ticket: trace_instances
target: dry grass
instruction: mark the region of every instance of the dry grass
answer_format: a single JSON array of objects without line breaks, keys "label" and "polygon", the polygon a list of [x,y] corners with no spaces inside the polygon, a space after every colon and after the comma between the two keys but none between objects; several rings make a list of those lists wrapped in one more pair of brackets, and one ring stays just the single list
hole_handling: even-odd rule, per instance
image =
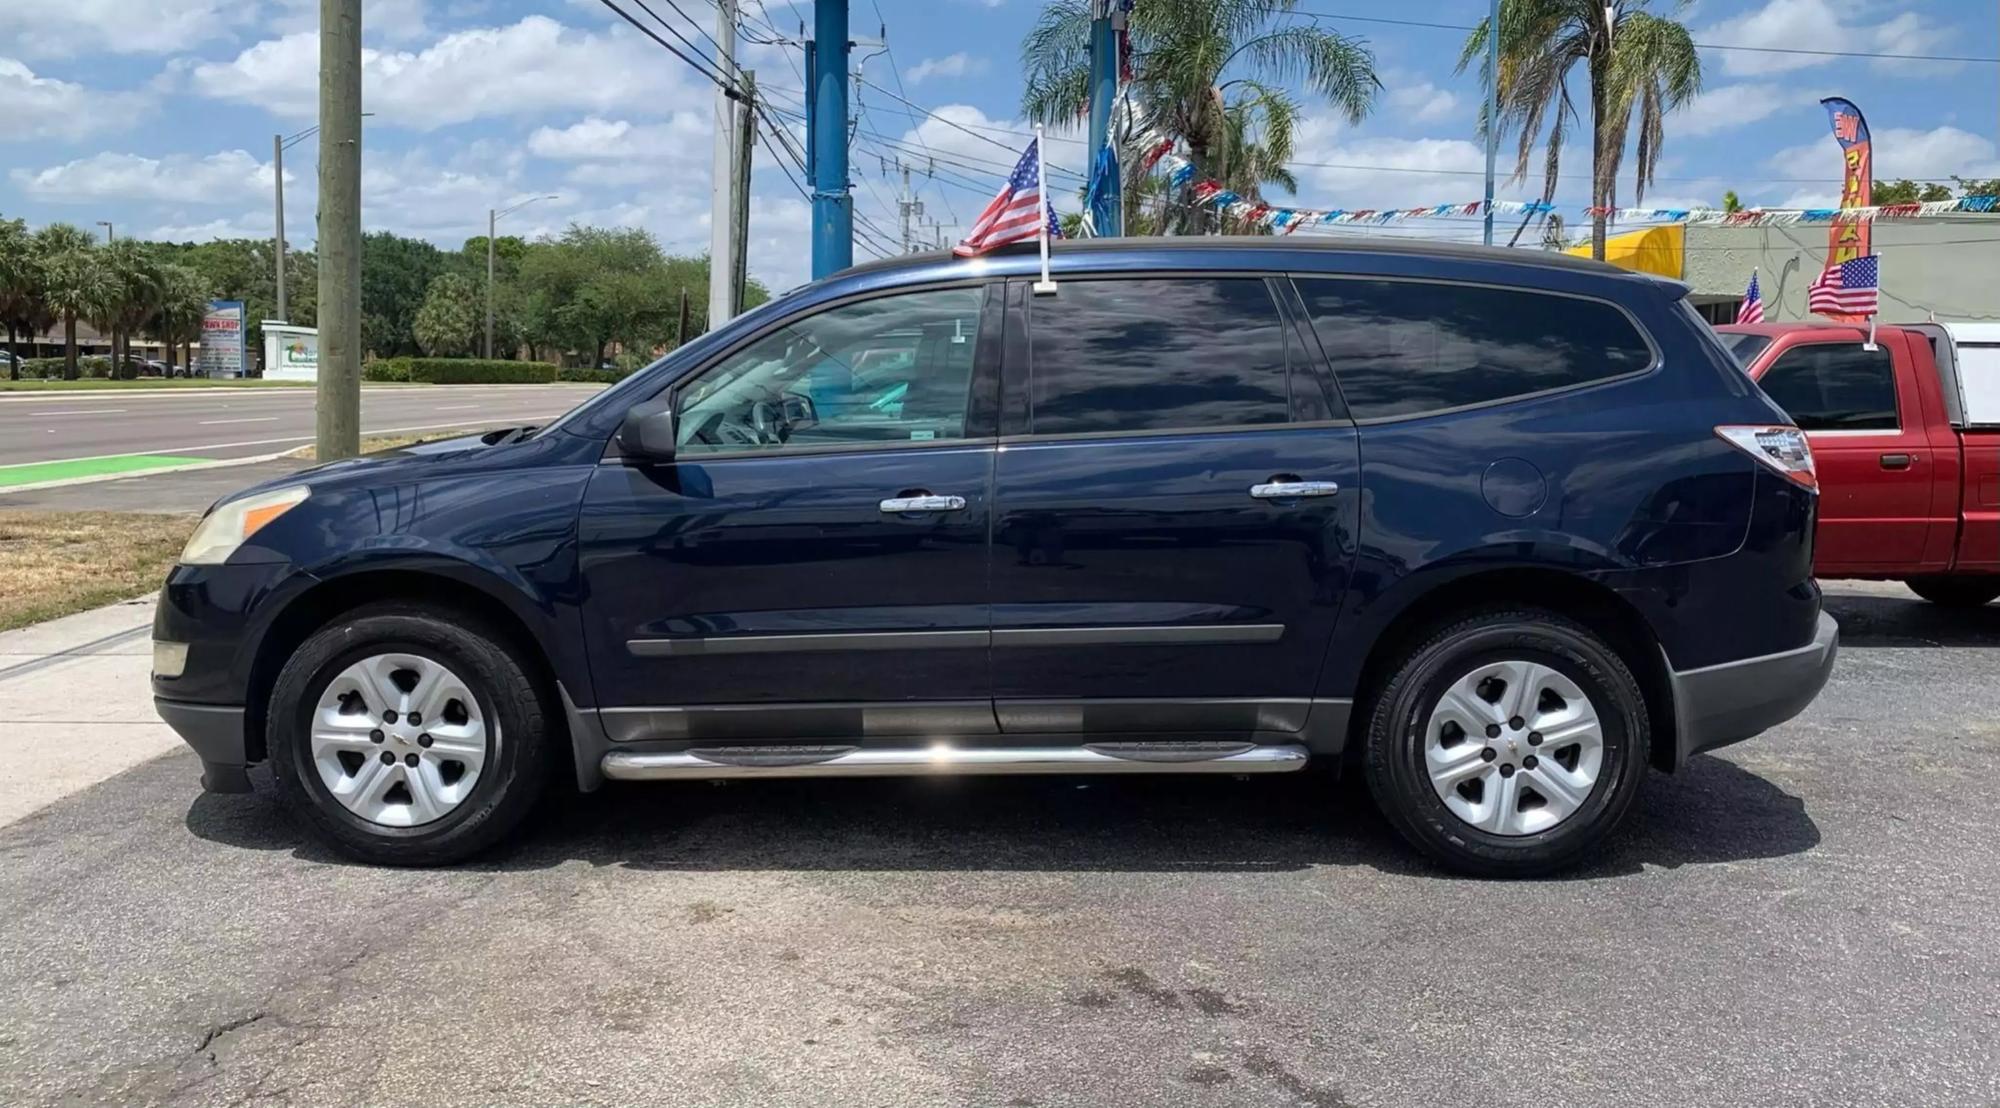
[{"label": "dry grass", "polygon": [[[466,428],[454,430],[434,430],[417,433],[377,436],[364,436],[360,442],[360,453],[365,454],[411,445],[417,443],[481,433],[492,428]],[[308,445],[287,453],[287,457],[310,461],[317,460],[316,446]]]},{"label": "dry grass", "polygon": [[100,511],[12,511],[0,511],[0,630],[14,628],[142,595],[160,587],[197,520],[196,516]]}]

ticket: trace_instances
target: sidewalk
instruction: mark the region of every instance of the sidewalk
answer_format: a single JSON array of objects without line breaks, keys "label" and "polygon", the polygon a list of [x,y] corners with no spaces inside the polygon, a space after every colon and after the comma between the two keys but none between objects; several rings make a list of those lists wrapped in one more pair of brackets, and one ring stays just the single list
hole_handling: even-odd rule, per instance
[{"label": "sidewalk", "polygon": [[181,745],[178,738],[153,711],[149,681],[153,596],[148,596],[0,634],[0,825],[6,825],[54,801]]}]

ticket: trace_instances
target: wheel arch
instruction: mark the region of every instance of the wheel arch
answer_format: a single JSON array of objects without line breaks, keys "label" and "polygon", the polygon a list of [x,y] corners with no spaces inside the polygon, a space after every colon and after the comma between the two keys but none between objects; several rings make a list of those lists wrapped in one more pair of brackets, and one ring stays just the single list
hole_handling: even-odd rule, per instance
[{"label": "wheel arch", "polygon": [[[303,642],[317,630],[345,613],[370,604],[399,601],[458,610],[492,626],[514,645],[548,693],[552,708],[559,708],[558,690],[561,680],[555,661],[543,645],[554,632],[552,621],[530,607],[524,615],[525,598],[508,598],[506,584],[498,579],[482,580],[478,569],[456,562],[438,565],[401,565],[394,568],[361,568],[326,577],[292,599],[273,618],[259,642],[246,691],[245,725],[247,753],[251,762],[265,759],[269,701],[280,670]],[[563,711],[551,711],[546,718],[563,722]],[[566,750],[569,741],[566,728],[559,741]]]},{"label": "wheel arch", "polygon": [[1369,649],[1357,674],[1355,711],[1350,715],[1347,751],[1358,756],[1372,706],[1371,695],[1387,681],[1389,667],[1439,624],[1477,609],[1523,605],[1548,609],[1572,619],[1604,637],[1632,671],[1645,698],[1652,740],[1648,758],[1655,769],[1674,770],[1676,720],[1667,659],[1656,635],[1639,610],[1614,590],[1584,575],[1543,567],[1510,567],[1479,570],[1436,581],[1427,588],[1408,593],[1394,610],[1379,616],[1383,629]]}]

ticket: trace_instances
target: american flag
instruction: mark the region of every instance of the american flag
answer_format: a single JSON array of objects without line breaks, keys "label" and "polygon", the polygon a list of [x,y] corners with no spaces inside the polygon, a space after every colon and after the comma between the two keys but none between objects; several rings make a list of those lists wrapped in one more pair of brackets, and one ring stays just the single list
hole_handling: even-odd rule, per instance
[{"label": "american flag", "polygon": [[1865,315],[1873,315],[1878,311],[1879,255],[1869,255],[1828,267],[1809,287],[1809,309],[1815,313]]},{"label": "american flag", "polygon": [[1737,324],[1753,324],[1765,322],[1764,309],[1757,276],[1754,270],[1745,297],[1740,307],[1736,320]]},{"label": "american flag", "polygon": [[1052,206],[1046,205],[1041,194],[1039,176],[1039,140],[1031,142],[1002,189],[977,217],[968,234],[954,249],[954,254],[963,257],[977,256],[1009,243],[1036,239],[1045,226],[1051,238],[1060,237]]}]

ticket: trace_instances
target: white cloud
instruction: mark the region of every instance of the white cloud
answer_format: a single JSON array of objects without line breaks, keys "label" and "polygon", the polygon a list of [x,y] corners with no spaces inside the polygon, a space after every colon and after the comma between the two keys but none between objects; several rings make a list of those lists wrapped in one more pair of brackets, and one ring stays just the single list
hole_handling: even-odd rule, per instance
[{"label": "white cloud", "polygon": [[635,124],[626,120],[612,120],[592,115],[566,128],[538,127],[527,139],[528,153],[549,160],[588,162],[661,161],[667,160],[684,161],[692,154],[709,154],[710,122],[708,114],[693,110],[676,111],[667,121],[655,124]]},{"label": "white cloud", "polygon": [[[272,166],[239,149],[196,158],[186,155],[169,155],[161,159],[106,151],[39,170],[21,168],[10,171],[10,178],[25,195],[44,202],[67,203],[102,200],[136,200],[180,203],[231,204],[272,196]],[[294,175],[286,172],[288,184]]]},{"label": "white cloud", "polygon": [[972,56],[962,51],[936,58],[926,58],[904,71],[904,77],[910,84],[917,84],[934,77],[954,78],[980,74],[987,71],[989,64],[985,58]]},{"label": "white cloud", "polygon": [[1451,116],[1458,109],[1459,99],[1455,94],[1432,83],[1405,75],[1389,74],[1386,79],[1390,87],[1386,100],[1386,108],[1397,118],[1408,122],[1425,123],[1437,122]]},{"label": "white cloud", "polygon": [[[272,229],[271,217],[267,215],[261,219],[221,217],[203,222],[170,222],[163,223],[144,233],[143,237],[156,241],[181,242],[200,242],[225,239],[270,237]],[[289,227],[288,241],[294,243],[299,241],[298,227]]]},{"label": "white cloud", "polygon": [[[420,51],[363,50],[364,102],[382,121],[426,130],[483,117],[518,115],[566,109],[658,112],[706,101],[707,87],[649,43],[615,30],[601,35],[573,29],[536,14],[509,26],[455,31]],[[282,115],[307,119],[317,113],[318,35],[304,31],[257,43],[229,61],[196,63],[188,73],[194,90],[206,96],[260,106]]]},{"label": "white cloud", "polygon": [[1782,111],[1816,103],[1818,97],[1810,91],[1791,88],[1772,82],[1747,82],[1709,87],[1683,108],[1669,116],[1665,124],[1669,136],[1701,137],[1734,129],[1762,120]]},{"label": "white cloud", "polygon": [[[1952,32],[1914,11],[1906,11],[1880,23],[1870,24],[1852,20],[1852,6],[1828,0],[1770,0],[1760,8],[1695,32],[1697,41],[1734,46],[1804,50],[1903,53],[1931,53],[1951,39]],[[1843,59],[1822,55],[1731,50],[1719,52],[1723,73],[1742,76],[1769,75],[1829,64]],[[1878,59],[1870,63],[1877,70],[1920,76],[1956,71],[1955,65]]]},{"label": "white cloud", "polygon": [[[1918,179],[1943,180],[1954,174],[1967,177],[2000,177],[2000,163],[1993,140],[1950,126],[1941,126],[1927,131],[1902,128],[1873,130],[1874,176],[1875,180]],[[1829,132],[1823,140],[1780,150],[1767,163],[1787,178],[1824,177],[1836,193],[1842,178],[1839,148]]]},{"label": "white cloud", "polygon": [[31,139],[76,139],[96,132],[124,128],[152,110],[152,99],[145,94],[91,89],[72,82],[37,76],[28,65],[13,59],[0,57],[0,141]]},{"label": "white cloud", "polygon": [[259,13],[256,4],[242,0],[6,0],[4,22],[11,47],[26,56],[57,57],[103,54],[170,54],[229,36]]}]

